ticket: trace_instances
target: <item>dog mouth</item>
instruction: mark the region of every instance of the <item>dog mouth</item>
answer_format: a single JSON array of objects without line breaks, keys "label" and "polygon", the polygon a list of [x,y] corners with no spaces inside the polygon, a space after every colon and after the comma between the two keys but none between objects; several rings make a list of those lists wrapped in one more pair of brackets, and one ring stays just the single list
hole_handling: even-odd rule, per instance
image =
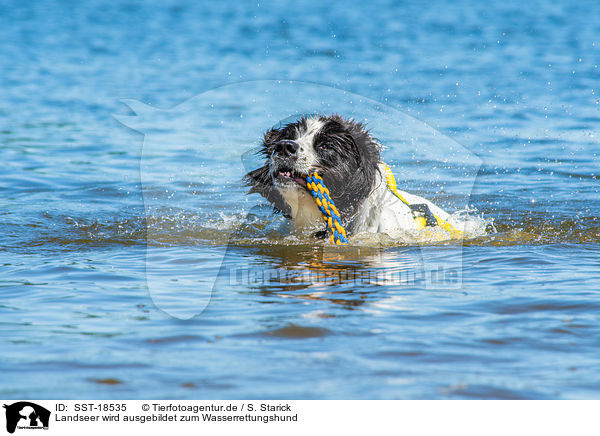
[{"label": "dog mouth", "polygon": [[276,182],[285,185],[297,184],[305,188],[306,188],[306,179],[307,175],[296,171],[289,168],[281,168],[273,172],[273,177]]}]

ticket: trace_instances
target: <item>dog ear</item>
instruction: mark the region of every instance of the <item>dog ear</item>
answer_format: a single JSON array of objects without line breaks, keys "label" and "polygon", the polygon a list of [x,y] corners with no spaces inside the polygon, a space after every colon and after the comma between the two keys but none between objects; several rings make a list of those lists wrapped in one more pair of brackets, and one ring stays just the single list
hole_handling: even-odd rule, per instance
[{"label": "dog ear", "polygon": [[258,193],[270,202],[273,206],[276,212],[282,212],[286,217],[290,217],[291,210],[289,206],[285,201],[277,189],[273,185],[269,169],[267,165],[266,165],[255,170],[251,171],[245,175],[243,180],[245,185],[251,187],[248,193]]}]

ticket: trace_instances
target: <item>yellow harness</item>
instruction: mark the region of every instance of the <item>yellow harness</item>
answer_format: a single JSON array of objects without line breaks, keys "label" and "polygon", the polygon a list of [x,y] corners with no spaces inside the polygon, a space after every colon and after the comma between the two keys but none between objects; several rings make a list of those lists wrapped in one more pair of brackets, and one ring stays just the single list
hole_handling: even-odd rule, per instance
[{"label": "yellow harness", "polygon": [[464,237],[464,232],[455,228],[447,221],[437,216],[432,212],[427,204],[411,204],[397,191],[397,187],[394,175],[388,165],[381,161],[383,168],[384,166],[386,183],[391,192],[401,201],[411,209],[414,218],[419,230],[429,226],[430,227],[439,226],[448,232],[452,234],[453,237],[458,238]]},{"label": "yellow harness", "polygon": [[[308,175],[306,179],[308,189],[321,212],[324,220],[326,221],[331,243],[338,245],[345,245],[349,244],[346,232],[341,222],[341,218],[333,201],[329,195],[329,191],[324,184],[322,179],[317,172]],[[381,162],[385,172],[384,176],[388,187],[392,193],[410,209],[419,230],[428,227],[434,227],[439,226],[451,234],[453,238],[464,238],[464,232],[455,228],[447,221],[435,215],[431,210],[428,205],[424,203],[416,204],[411,204],[398,192],[395,177],[387,164]]]}]

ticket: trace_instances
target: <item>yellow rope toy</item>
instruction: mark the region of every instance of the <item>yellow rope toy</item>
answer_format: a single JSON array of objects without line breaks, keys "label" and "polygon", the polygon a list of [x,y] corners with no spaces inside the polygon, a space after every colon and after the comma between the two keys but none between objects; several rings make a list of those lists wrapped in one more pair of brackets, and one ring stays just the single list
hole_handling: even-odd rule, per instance
[{"label": "yellow rope toy", "polygon": [[[327,228],[330,234],[330,240],[332,244],[339,245],[348,245],[349,241],[345,230],[342,224],[340,215],[333,201],[330,197],[329,191],[324,184],[322,179],[316,171],[306,177],[307,188],[313,197],[322,214],[323,218],[327,223]],[[418,228],[420,230],[426,227],[432,227],[439,226],[450,233],[455,238],[460,238],[464,237],[464,232],[455,228],[448,221],[441,218],[432,213],[428,205],[424,203],[418,204],[411,204],[397,191],[397,187],[394,175],[388,166],[382,162],[382,165],[385,171],[385,178],[387,186],[397,198],[410,208]]]}]

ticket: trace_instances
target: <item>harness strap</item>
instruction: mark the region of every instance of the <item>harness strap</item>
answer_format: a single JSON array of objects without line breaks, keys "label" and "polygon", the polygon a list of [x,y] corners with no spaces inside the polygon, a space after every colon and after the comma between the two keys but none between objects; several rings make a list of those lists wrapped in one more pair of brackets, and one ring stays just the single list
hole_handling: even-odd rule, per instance
[{"label": "harness strap", "polygon": [[420,229],[427,227],[432,227],[439,226],[450,233],[455,237],[460,238],[464,237],[464,232],[456,228],[446,220],[443,219],[435,215],[427,204],[423,203],[411,204],[398,192],[395,178],[389,166],[383,162],[380,162],[385,171],[384,176],[388,187],[394,195],[408,207],[409,207],[415,221]]}]

